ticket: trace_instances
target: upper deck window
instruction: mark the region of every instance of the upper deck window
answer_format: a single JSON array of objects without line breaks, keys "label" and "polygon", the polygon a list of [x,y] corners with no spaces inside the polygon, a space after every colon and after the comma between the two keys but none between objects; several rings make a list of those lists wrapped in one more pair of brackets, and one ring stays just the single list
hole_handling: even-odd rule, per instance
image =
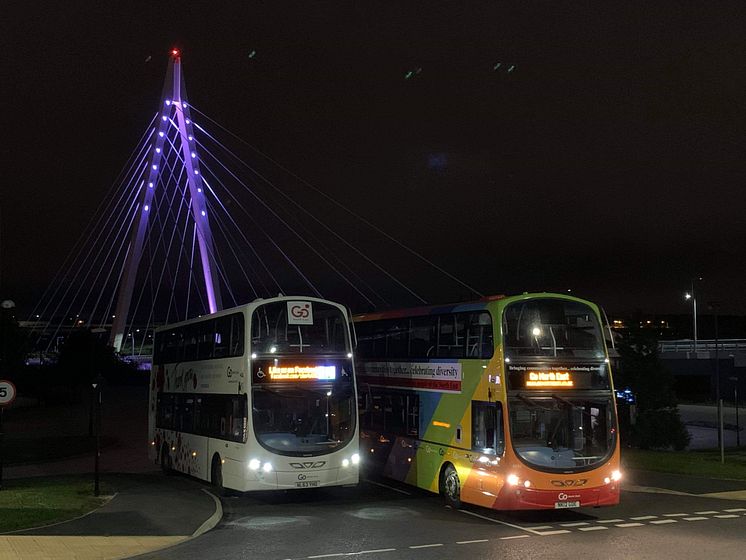
[{"label": "upper deck window", "polygon": [[301,303],[311,306],[300,319],[289,316],[293,309],[292,302],[278,301],[259,306],[254,312],[251,319],[251,336],[252,352],[264,354],[293,354],[298,353],[337,354],[349,352],[347,326],[343,312],[337,307],[322,302],[308,301]]},{"label": "upper deck window", "polygon": [[515,302],[507,306],[503,315],[503,331],[505,354],[510,357],[571,357],[583,359],[603,359],[605,355],[600,326],[594,311],[587,305],[577,301],[549,298],[538,298]]},{"label": "upper deck window", "polygon": [[372,321],[363,321],[356,324],[358,339],[358,354],[365,359],[396,359],[467,358],[476,358],[487,359],[493,356],[494,346],[491,316],[487,311],[466,313],[448,313]]}]

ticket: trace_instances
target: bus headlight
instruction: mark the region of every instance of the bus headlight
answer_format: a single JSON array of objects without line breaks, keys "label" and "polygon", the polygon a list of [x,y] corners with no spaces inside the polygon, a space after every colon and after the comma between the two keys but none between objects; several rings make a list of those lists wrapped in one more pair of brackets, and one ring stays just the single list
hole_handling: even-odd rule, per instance
[{"label": "bus headlight", "polygon": [[349,466],[350,462],[349,460],[345,458],[342,462],[342,466],[346,468],[347,467]]},{"label": "bus headlight", "polygon": [[614,470],[611,474],[611,479],[616,482],[617,481],[619,481],[622,477],[622,475],[620,471],[618,470]]},{"label": "bus headlight", "polygon": [[518,476],[514,474],[509,474],[506,479],[509,485],[514,486],[518,485],[520,482],[520,480]]},{"label": "bus headlight", "polygon": [[258,471],[261,465],[259,460],[257,459],[251,459],[249,462],[249,468],[253,471]]},{"label": "bus headlight", "polygon": [[266,473],[267,473],[271,472],[273,468],[271,464],[272,463],[266,462],[268,463],[264,463],[263,467],[263,471]]},{"label": "bus headlight", "polygon": [[358,465],[360,462],[360,455],[357,453],[356,453],[351,456],[351,461],[353,465]]}]

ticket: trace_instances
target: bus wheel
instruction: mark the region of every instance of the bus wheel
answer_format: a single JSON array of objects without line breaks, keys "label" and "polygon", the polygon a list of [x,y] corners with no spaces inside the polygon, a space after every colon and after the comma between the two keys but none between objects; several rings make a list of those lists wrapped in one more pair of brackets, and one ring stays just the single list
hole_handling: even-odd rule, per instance
[{"label": "bus wheel", "polygon": [[166,475],[173,474],[171,457],[168,448],[168,447],[165,443],[161,449],[161,455],[160,460],[162,472]]},{"label": "bus wheel", "polygon": [[444,470],[442,475],[441,492],[446,505],[456,509],[460,508],[461,504],[460,495],[460,481],[457,472],[453,466],[449,464]]},{"label": "bus wheel", "polygon": [[225,495],[225,490],[223,486],[222,467],[222,463],[219,456],[216,454],[213,458],[211,468],[211,483],[213,487],[217,494],[221,496]]}]

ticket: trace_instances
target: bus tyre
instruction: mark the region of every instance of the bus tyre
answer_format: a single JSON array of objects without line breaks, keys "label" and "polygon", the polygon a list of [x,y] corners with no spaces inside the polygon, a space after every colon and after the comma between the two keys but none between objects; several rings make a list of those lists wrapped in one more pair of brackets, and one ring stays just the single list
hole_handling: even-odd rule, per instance
[{"label": "bus tyre", "polygon": [[457,471],[451,464],[447,465],[442,474],[441,491],[445,504],[454,509],[459,509],[461,505],[460,494],[460,482]]},{"label": "bus tyre", "polygon": [[168,447],[165,443],[161,449],[161,453],[160,460],[162,472],[166,475],[169,475],[173,473],[171,457],[168,448]]},{"label": "bus tyre", "polygon": [[222,466],[222,462],[219,456],[217,454],[212,458],[211,473],[211,483],[215,492],[220,496],[225,496],[226,494],[225,488],[223,487]]}]

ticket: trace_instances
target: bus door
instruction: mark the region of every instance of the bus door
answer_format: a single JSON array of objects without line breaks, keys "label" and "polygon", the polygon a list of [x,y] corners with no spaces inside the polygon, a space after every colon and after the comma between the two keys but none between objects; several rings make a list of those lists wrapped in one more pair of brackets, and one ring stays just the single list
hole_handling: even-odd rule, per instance
[{"label": "bus door", "polygon": [[505,445],[503,424],[502,403],[496,402],[472,401],[472,472],[464,489],[465,499],[481,504],[486,501],[494,501],[503,485],[502,477],[498,476],[499,468],[499,463],[503,455]]}]

